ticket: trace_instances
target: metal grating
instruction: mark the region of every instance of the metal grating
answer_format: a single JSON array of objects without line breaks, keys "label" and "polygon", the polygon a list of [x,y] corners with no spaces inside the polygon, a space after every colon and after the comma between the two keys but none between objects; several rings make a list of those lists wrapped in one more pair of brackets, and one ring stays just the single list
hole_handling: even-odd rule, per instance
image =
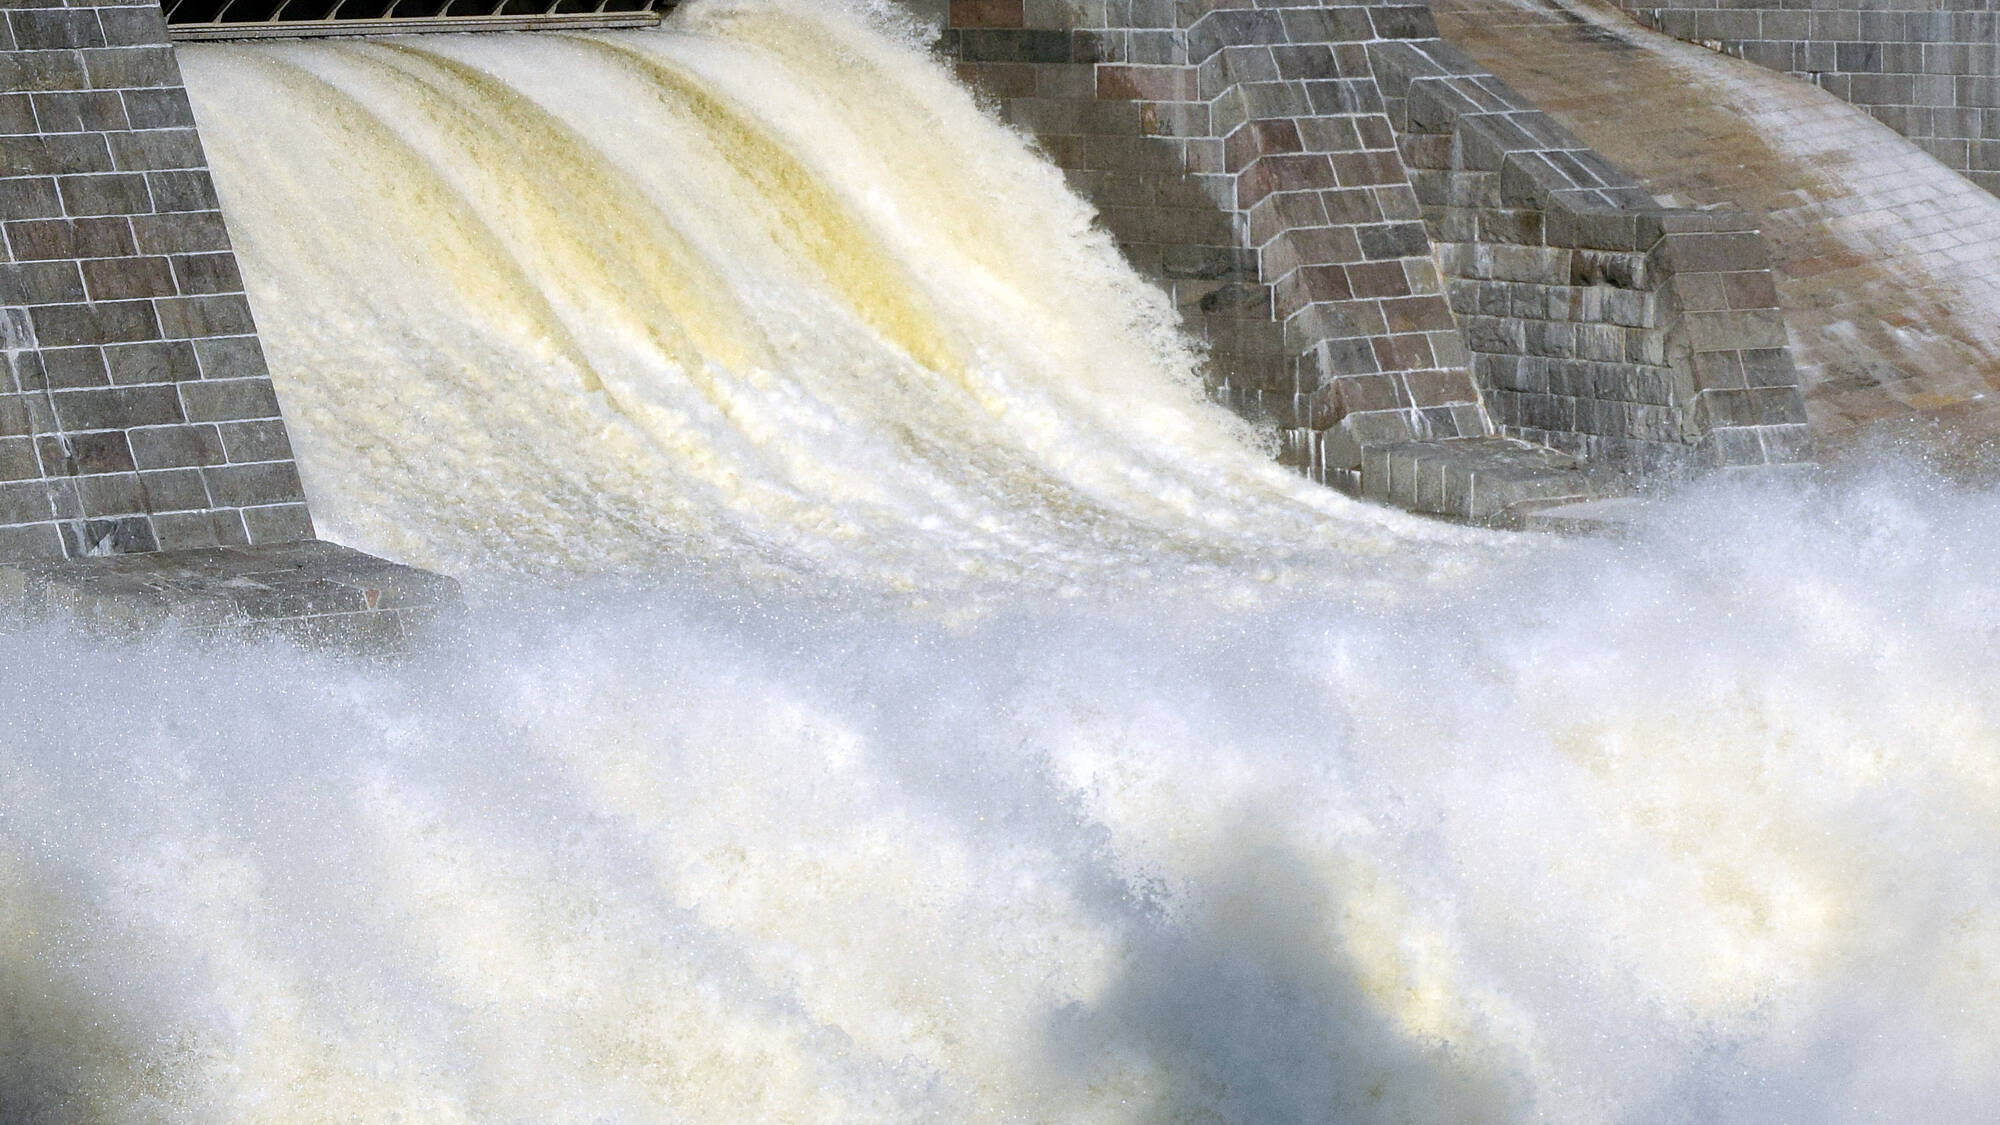
[{"label": "metal grating", "polygon": [[476,31],[653,26],[679,0],[165,0],[164,7],[170,37],[177,40],[212,40],[359,35],[447,31]]}]

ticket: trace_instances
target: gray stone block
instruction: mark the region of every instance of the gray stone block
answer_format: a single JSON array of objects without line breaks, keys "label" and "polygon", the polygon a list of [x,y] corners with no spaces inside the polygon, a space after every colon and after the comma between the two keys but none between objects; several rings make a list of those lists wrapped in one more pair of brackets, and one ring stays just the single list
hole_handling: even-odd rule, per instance
[{"label": "gray stone block", "polygon": [[81,263],[82,275],[91,300],[100,302],[163,297],[171,296],[177,291],[169,260],[159,257],[93,258]]},{"label": "gray stone block", "polygon": [[179,398],[171,386],[140,386],[120,388],[58,391],[52,394],[57,419],[65,430],[129,429],[135,427],[184,421]]},{"label": "gray stone block", "polygon": [[140,468],[170,468],[222,464],[226,458],[217,427],[210,425],[158,425],[134,428],[126,432],[135,463]]},{"label": "gray stone block", "polygon": [[[288,461],[242,464],[209,465],[201,469],[209,494],[219,507],[247,507],[303,502],[303,492],[295,467]],[[253,542],[257,540],[257,528],[252,525]]]},{"label": "gray stone block", "polygon": [[[37,544],[25,539],[0,567],[0,611],[60,619],[119,638],[161,631],[218,641],[286,637],[305,643],[383,652],[397,652],[429,630],[455,621],[461,606],[457,585],[449,579],[374,559],[332,544],[307,541],[265,547],[220,545],[64,561],[38,561],[24,558]],[[173,541],[216,539],[228,533],[195,517],[157,516],[157,523]]]},{"label": "gray stone block", "polygon": [[302,493],[295,492],[295,496],[300,502],[242,509],[241,514],[251,544],[283,544],[311,538],[314,530]]}]

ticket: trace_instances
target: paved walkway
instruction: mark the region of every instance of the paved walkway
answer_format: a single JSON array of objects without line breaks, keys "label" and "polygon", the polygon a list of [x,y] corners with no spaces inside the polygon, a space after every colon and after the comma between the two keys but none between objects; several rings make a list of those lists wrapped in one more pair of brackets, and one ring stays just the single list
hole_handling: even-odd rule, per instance
[{"label": "paved walkway", "polygon": [[1919,441],[1945,454],[1948,465],[1984,476],[2000,461],[2000,258],[2000,202],[1861,111],[1798,80],[1653,33],[1599,0],[1433,0],[1442,34],[1613,161],[1681,204],[1727,204],[1758,216],[1773,249],[1780,293],[1814,428],[1830,454],[1882,436]]}]

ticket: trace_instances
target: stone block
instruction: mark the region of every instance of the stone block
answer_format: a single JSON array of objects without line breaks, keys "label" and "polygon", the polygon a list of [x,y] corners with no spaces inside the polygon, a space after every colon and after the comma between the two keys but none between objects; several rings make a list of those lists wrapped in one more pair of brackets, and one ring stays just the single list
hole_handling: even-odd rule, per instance
[{"label": "stone block", "polygon": [[41,461],[53,471],[59,466],[61,472],[67,475],[113,473],[129,473],[135,468],[126,435],[120,430],[38,437]]},{"label": "stone block", "polygon": [[186,410],[186,420],[198,422],[218,422],[276,418],[280,417],[277,400],[267,378],[218,379],[206,378],[198,382],[178,384],[178,392]]},{"label": "stone block", "polygon": [[204,379],[268,378],[268,372],[260,345],[254,336],[214,337],[197,340],[194,343]]},{"label": "stone block", "polygon": [[314,531],[305,503],[299,502],[242,509],[242,516],[251,544],[284,544],[309,539]]},{"label": "stone block", "polygon": [[255,462],[291,462],[292,451],[284,424],[277,419],[258,421],[224,423],[218,427],[223,447],[229,461],[242,463]]},{"label": "stone block", "polygon": [[1681,318],[1682,329],[1691,348],[1696,351],[1705,351],[1782,348],[1786,346],[1786,331],[1782,315],[1775,309],[1754,309],[1720,312],[1687,312]]},{"label": "stone block", "polygon": [[82,278],[88,289],[90,299],[99,302],[172,296],[177,290],[170,262],[165,257],[123,257],[86,260],[81,263]]},{"label": "stone block", "polygon": [[139,215],[128,220],[138,247],[146,253],[171,255],[226,251],[231,248],[221,214],[213,211],[180,213],[168,215]]},{"label": "stone block", "polygon": [[184,421],[179,398],[172,386],[138,386],[112,388],[56,391],[51,394],[57,419],[65,430],[75,431],[113,429],[124,430],[139,426],[176,423]]},{"label": "stone block", "polygon": [[165,470],[138,474],[139,485],[142,496],[143,510],[149,513],[176,512],[201,512],[209,510],[212,504],[200,472],[193,468]]},{"label": "stone block", "polygon": [[1023,0],[950,0],[947,26],[953,28],[1023,28],[1027,25]]},{"label": "stone block", "polygon": [[44,347],[114,343],[158,338],[160,331],[152,302],[140,300],[36,306],[30,311],[37,340]]},{"label": "stone block", "polygon": [[103,350],[110,381],[122,385],[148,383],[173,383],[199,378],[201,373],[193,344],[185,340],[170,340],[110,346]]},{"label": "stone block", "polygon": [[85,299],[83,280],[76,262],[69,260],[31,260],[26,262],[0,263],[0,304],[17,305],[55,301],[78,302]]},{"label": "stone block", "polygon": [[0,222],[10,222],[16,220],[54,217],[61,215],[61,203],[53,178],[18,178],[0,179]]},{"label": "stone block", "polygon": [[101,218],[28,220],[5,223],[6,237],[16,261],[23,261],[132,256],[137,250],[130,221],[124,218]]},{"label": "stone block", "polygon": [[1066,63],[1072,62],[1072,33],[1060,30],[1013,29],[969,29],[961,32],[958,38],[960,57],[968,62]]},{"label": "stone block", "polygon": [[122,93],[127,115],[135,129],[194,128],[195,122],[191,107],[184,90],[176,86],[157,89],[126,89]]},{"label": "stone block", "polygon": [[217,426],[201,424],[180,424],[176,425],[146,426],[132,429],[127,434],[136,467],[148,469],[218,465],[227,459]]},{"label": "stone block", "polygon": [[200,168],[206,164],[195,130],[191,127],[171,128],[150,127],[143,130],[110,134],[105,138],[112,166],[121,171],[150,171]]},{"label": "stone block", "polygon": [[145,177],[153,202],[153,210],[160,213],[217,211],[220,206],[209,174],[199,168],[148,172]]},{"label": "stone block", "polygon": [[247,298],[240,294],[224,294],[166,298],[154,302],[162,334],[173,338],[188,339],[223,336],[242,336],[254,333],[255,328]]},{"label": "stone block", "polygon": [[[130,128],[122,99],[116,91],[54,91],[32,94],[32,113],[23,121],[17,117],[5,123],[6,131],[20,133],[73,133],[124,130]],[[22,109],[29,109],[30,96],[15,95]]]},{"label": "stone block", "polygon": [[[288,462],[267,462],[263,463],[211,465],[200,470],[215,504],[221,507],[249,507],[303,502],[303,492],[294,466]],[[259,541],[253,524],[253,542]]]},{"label": "stone block", "polygon": [[43,476],[44,472],[34,439],[29,437],[0,437],[0,481],[11,482],[38,480]]},{"label": "stone block", "polygon": [[1796,386],[1779,388],[1705,389],[1696,395],[1690,411],[1697,426],[1706,430],[1735,426],[1803,424],[1807,421],[1802,397]]},{"label": "stone block", "polygon": [[96,12],[106,45],[116,47],[157,45],[166,41],[166,28],[159,4],[146,3],[125,5],[109,5],[97,7]]},{"label": "stone block", "polygon": [[133,215],[150,212],[153,208],[144,177],[136,174],[109,172],[93,174],[60,176],[56,180],[66,213],[73,216]]}]

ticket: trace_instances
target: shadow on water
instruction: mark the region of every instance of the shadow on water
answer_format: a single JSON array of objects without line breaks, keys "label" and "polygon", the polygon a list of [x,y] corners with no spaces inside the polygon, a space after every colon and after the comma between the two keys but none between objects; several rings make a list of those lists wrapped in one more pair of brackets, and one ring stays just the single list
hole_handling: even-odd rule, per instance
[{"label": "shadow on water", "polygon": [[1131,1120],[1156,1125],[1187,1122],[1306,1123],[1470,1122],[1520,1120],[1527,1100],[1516,1083],[1490,1064],[1407,1032],[1385,1013],[1400,987],[1369,980],[1341,931],[1343,909],[1323,877],[1281,842],[1267,840],[1247,846],[1204,882],[1188,918],[1154,920],[1140,931],[1125,975],[1095,1005],[1070,1007],[1054,1021],[1049,1040],[1051,1069],[1071,1072],[1071,1089],[1101,1084],[1102,1076],[1082,1073],[1083,1060],[1125,1059],[1137,1062],[1148,1077]]}]

